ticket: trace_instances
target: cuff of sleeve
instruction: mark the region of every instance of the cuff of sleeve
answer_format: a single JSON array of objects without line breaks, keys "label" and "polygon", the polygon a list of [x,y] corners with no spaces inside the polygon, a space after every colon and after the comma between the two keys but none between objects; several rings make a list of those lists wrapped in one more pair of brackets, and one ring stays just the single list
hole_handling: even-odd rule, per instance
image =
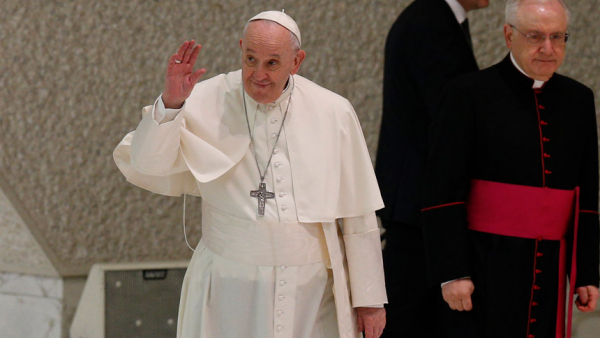
[{"label": "cuff of sleeve", "polygon": [[441,283],[441,287],[443,287],[445,285],[454,281],[465,279],[469,279],[471,278],[470,276],[466,276],[466,277],[459,278],[447,281],[448,282]]},{"label": "cuff of sleeve", "polygon": [[154,107],[152,113],[153,118],[156,123],[160,125],[173,121],[185,107],[185,101],[183,105],[180,109],[169,109],[165,108],[164,103],[162,99],[162,93],[155,102]]},{"label": "cuff of sleeve", "polygon": [[379,229],[374,229],[363,233],[343,235],[348,265],[350,284],[352,303],[353,307],[371,306],[373,304],[382,304],[387,303],[381,246],[380,233]]}]

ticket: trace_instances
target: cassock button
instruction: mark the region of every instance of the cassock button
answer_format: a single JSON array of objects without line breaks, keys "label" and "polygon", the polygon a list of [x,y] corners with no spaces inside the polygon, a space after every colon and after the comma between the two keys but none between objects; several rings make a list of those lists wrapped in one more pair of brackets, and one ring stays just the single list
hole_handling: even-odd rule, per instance
[{"label": "cassock button", "polygon": [[533,323],[537,321],[537,320],[532,318],[531,320],[530,318],[530,323]]},{"label": "cassock button", "polygon": [[548,142],[551,140],[548,138],[544,137],[542,138],[543,142]]},{"label": "cassock button", "polygon": [[542,271],[538,269],[536,269],[535,272],[537,274],[541,273]]},{"label": "cassock button", "polygon": [[280,286],[283,286],[287,283],[283,280],[280,281]]},{"label": "cassock button", "polygon": [[280,175],[276,180],[278,181],[276,182],[281,182],[283,179],[282,175],[281,177]]},{"label": "cassock button", "polygon": [[285,266],[281,266],[280,269],[281,271],[285,271],[286,267]]},{"label": "cassock button", "polygon": [[530,338],[535,338],[535,335],[531,334],[527,337]]},{"label": "cassock button", "polygon": [[273,153],[276,154],[279,152],[279,148],[278,150],[277,148],[273,150]]},{"label": "cassock button", "polygon": [[280,325],[278,326],[277,327],[277,331],[282,331],[283,327]]},{"label": "cassock button", "polygon": [[283,311],[279,310],[278,312],[277,310],[277,315],[280,316],[284,315],[283,314]]},{"label": "cassock button", "polygon": [[542,110],[546,108],[542,105],[537,106],[540,108],[538,109],[542,109]]},{"label": "cassock button", "polygon": [[277,119],[275,118],[271,118],[270,122],[273,124],[277,122]]},{"label": "cassock button", "polygon": [[273,138],[271,139],[276,139],[277,138],[277,134],[276,133],[272,133],[271,137]]},{"label": "cassock button", "polygon": [[533,289],[534,287],[534,290],[540,290],[540,287],[536,285],[534,285]]},{"label": "cassock button", "polygon": [[540,124],[543,126],[549,125],[548,124],[548,123],[542,120],[541,122],[540,120]]},{"label": "cassock button", "polygon": [[536,306],[539,304],[536,302],[532,302],[531,306],[532,304],[532,306]]},{"label": "cassock button", "polygon": [[545,153],[543,154],[544,158],[549,158],[552,156],[546,153]]},{"label": "cassock button", "polygon": [[274,165],[276,169],[277,168],[281,166],[281,163],[280,162],[276,162]]},{"label": "cassock button", "polygon": [[544,170],[545,174],[551,174],[553,173],[549,170],[545,170],[545,172]]},{"label": "cassock button", "polygon": [[279,197],[284,197],[285,195],[285,193],[284,192],[280,192],[279,195]]},{"label": "cassock button", "polygon": [[283,301],[285,297],[281,295],[279,295],[278,298],[280,301]]},{"label": "cassock button", "polygon": [[282,205],[281,210],[284,211],[288,210],[288,207],[287,206],[283,206]]},{"label": "cassock button", "polygon": [[542,257],[543,255],[543,253],[539,252],[535,255],[538,257]]}]

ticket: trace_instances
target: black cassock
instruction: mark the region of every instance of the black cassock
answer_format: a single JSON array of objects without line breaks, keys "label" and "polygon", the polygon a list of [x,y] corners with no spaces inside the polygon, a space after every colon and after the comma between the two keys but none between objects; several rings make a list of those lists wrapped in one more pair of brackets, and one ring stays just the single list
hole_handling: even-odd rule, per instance
[{"label": "black cassock", "polygon": [[[504,236],[468,230],[466,203],[472,179],[528,186],[570,190],[581,187],[577,257],[577,286],[598,285],[599,275],[598,178],[598,145],[593,91],[570,78],[556,74],[539,89],[533,89],[533,80],[521,73],[507,56],[502,62],[482,71],[461,77],[448,86],[440,113],[430,132],[430,158],[425,182],[422,213],[428,262],[435,284],[468,276],[472,278],[475,288],[473,296],[473,312],[464,314],[468,325],[447,324],[448,330],[466,330],[462,332],[449,332],[449,336],[466,337],[555,337],[557,315],[559,251],[559,242]],[[536,288],[534,296],[532,289],[534,278]]]}]

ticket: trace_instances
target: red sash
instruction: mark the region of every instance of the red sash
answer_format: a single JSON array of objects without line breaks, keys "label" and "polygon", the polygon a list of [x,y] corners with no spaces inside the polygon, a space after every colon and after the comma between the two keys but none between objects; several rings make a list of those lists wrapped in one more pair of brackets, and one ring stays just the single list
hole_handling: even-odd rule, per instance
[{"label": "red sash", "polygon": [[[579,209],[579,186],[573,190],[564,190],[516,185],[480,180],[472,180],[469,198],[467,204],[468,228],[472,230],[501,235],[524,238],[536,239],[536,250],[534,261],[543,254],[537,252],[537,243],[542,240],[560,240],[560,256],[558,290],[558,302],[556,338],[565,338],[566,279],[567,255],[567,243],[565,237],[573,229],[573,251],[571,259],[571,270],[569,284],[569,307],[567,319],[567,338],[571,337],[572,308],[576,275],[576,250]],[[538,272],[534,264],[534,282],[532,286],[532,300],[529,305],[531,314],[531,307],[536,305],[533,299],[533,294],[537,287],[535,283],[535,277]],[[532,318],[528,318],[528,323],[532,323]]]}]

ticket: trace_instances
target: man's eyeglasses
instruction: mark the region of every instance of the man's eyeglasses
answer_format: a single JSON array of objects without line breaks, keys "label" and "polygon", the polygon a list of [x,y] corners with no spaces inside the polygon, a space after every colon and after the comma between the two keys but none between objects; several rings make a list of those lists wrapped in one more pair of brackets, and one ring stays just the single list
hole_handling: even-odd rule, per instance
[{"label": "man's eyeglasses", "polygon": [[553,46],[562,46],[567,42],[570,35],[568,32],[564,33],[553,33],[549,35],[546,35],[540,32],[534,31],[526,34],[522,32],[513,25],[510,24],[508,25],[514,29],[526,38],[527,43],[531,45],[541,45],[548,37]]}]

